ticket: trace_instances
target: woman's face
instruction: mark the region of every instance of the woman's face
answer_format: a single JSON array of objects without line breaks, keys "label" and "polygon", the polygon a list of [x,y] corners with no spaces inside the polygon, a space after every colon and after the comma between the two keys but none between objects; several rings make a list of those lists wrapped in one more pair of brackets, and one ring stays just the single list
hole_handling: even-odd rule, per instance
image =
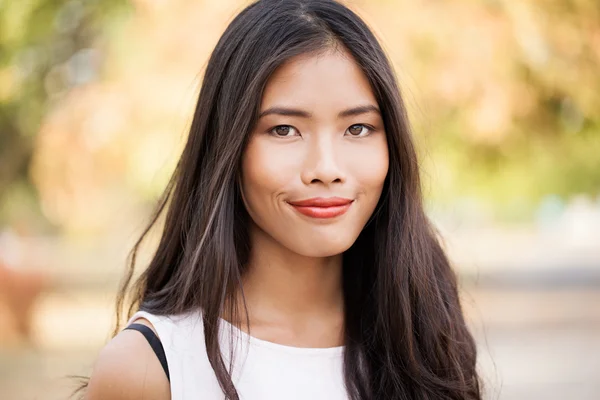
[{"label": "woman's face", "polygon": [[380,197],[388,169],[388,153],[386,135],[380,111],[367,79],[348,53],[340,51],[330,51],[325,54],[299,56],[282,65],[269,80],[262,98],[259,121],[252,133],[242,161],[242,193],[247,210],[254,224],[253,228],[299,255],[317,257],[331,256],[344,252],[353,244],[372,214]]}]

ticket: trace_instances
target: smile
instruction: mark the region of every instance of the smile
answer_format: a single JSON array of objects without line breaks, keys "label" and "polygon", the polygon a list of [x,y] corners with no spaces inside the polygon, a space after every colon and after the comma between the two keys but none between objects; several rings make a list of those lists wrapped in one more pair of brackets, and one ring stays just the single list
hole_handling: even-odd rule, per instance
[{"label": "smile", "polygon": [[304,200],[287,202],[300,213],[309,217],[325,219],[326,218],[333,218],[342,215],[347,212],[353,202],[353,200],[338,197],[322,198],[313,198]]}]

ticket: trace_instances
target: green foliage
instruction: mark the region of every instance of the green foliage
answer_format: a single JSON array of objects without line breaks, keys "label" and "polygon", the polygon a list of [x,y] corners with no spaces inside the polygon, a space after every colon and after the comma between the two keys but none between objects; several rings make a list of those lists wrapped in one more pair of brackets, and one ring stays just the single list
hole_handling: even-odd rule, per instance
[{"label": "green foliage", "polygon": [[[26,203],[36,204],[35,188],[30,181],[28,169],[34,147],[34,139],[39,129],[41,121],[51,107],[70,89],[97,79],[100,73],[101,53],[85,51],[102,46],[101,40],[112,20],[128,8],[125,0],[26,0],[12,1],[0,0],[0,206],[6,201],[9,188],[19,188],[18,193],[30,196]],[[10,207],[6,206],[0,210],[0,222],[7,221]],[[99,60],[89,55],[98,55]]]},{"label": "green foliage", "polygon": [[[463,2],[463,7],[447,6],[450,19],[472,19],[473,27],[453,27],[456,32],[473,31],[473,35],[462,36],[435,26],[427,27],[416,43],[417,67],[412,69],[421,74],[418,84],[425,93],[423,102],[430,107],[425,118],[432,119],[430,126],[417,132],[425,137],[426,159],[434,186],[429,190],[434,202],[451,203],[461,198],[475,198],[493,207],[496,215],[510,219],[530,218],[544,197],[555,195],[565,199],[577,194],[600,195],[600,65],[600,2],[592,0],[557,0],[548,2],[497,0],[484,7],[484,2]],[[445,99],[440,94],[437,83],[427,84],[450,69],[455,84]],[[475,51],[477,42],[483,46]]]},{"label": "green foliage", "polygon": [[[568,197],[582,193],[596,196],[600,191],[600,2],[596,0],[557,0],[541,2],[533,0],[462,0],[447,2],[368,1],[361,3],[378,17],[371,20],[382,32],[399,68],[401,85],[411,81],[417,93],[415,120],[423,124],[417,130],[426,154],[424,166],[428,200],[443,205],[473,198],[507,219],[529,218],[546,196]],[[129,42],[113,33],[131,8],[125,0],[0,0],[0,223],[9,221],[21,209],[32,215],[45,214],[32,209],[38,195],[29,175],[34,145],[43,117],[73,89],[102,78],[106,47],[111,49],[111,82],[124,94],[140,115],[152,114],[157,120],[138,118],[126,129],[143,133],[164,123],[163,131],[169,130],[166,121],[173,115],[171,106],[160,98],[151,100],[147,93],[166,92],[161,82],[180,77],[201,66],[194,57],[181,57],[189,52],[209,51],[205,35],[196,35],[198,20],[214,3],[189,0],[161,4],[141,1],[135,17],[140,34]],[[156,150],[148,133],[145,148],[139,136],[120,137],[115,149],[94,160],[99,169],[111,170],[110,163],[135,165],[130,174],[140,177],[140,165],[146,163],[150,172]],[[139,80],[136,85],[123,85],[130,82],[132,69]],[[138,71],[138,66],[149,61],[153,66]],[[131,56],[131,43],[135,43],[135,57]],[[410,104],[412,92],[406,92]],[[68,150],[77,153],[78,146]]]}]

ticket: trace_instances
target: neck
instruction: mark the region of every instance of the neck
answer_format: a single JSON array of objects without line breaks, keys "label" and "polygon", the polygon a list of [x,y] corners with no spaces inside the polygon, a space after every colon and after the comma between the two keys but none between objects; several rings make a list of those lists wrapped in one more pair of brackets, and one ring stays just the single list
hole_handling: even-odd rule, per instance
[{"label": "neck", "polygon": [[252,249],[248,265],[242,281],[245,298],[252,324],[262,321],[295,325],[317,320],[339,320],[343,317],[342,254],[329,257],[307,257],[294,253],[277,242],[258,227],[252,226],[250,234]]}]

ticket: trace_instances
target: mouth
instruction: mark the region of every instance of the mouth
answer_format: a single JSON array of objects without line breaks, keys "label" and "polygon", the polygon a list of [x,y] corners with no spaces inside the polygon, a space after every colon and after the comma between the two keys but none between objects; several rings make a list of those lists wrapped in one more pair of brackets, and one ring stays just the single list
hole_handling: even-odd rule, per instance
[{"label": "mouth", "polygon": [[287,202],[300,213],[309,217],[323,219],[336,217],[342,215],[347,212],[354,200],[337,197],[324,198],[320,197],[318,198],[314,198],[303,200]]}]

